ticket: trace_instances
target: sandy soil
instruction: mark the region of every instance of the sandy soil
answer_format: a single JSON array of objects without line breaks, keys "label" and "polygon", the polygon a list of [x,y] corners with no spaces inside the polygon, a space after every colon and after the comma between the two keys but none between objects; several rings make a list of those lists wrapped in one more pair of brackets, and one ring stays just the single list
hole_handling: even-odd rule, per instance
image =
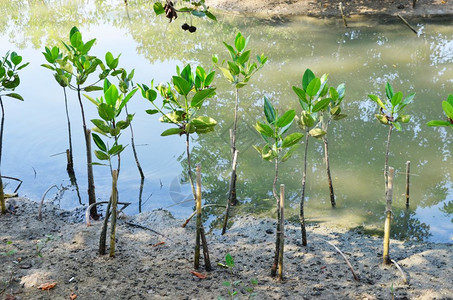
[{"label": "sandy soil", "polygon": [[[207,237],[213,268],[212,272],[199,271],[207,276],[204,280],[192,275],[195,229],[192,221],[187,228],[181,228],[182,221],[174,219],[167,211],[159,210],[143,213],[133,217],[124,216],[119,220],[116,257],[97,256],[97,248],[101,222],[96,222],[89,226],[79,222],[74,223],[83,212],[70,212],[61,210],[51,204],[44,205],[42,222],[37,220],[37,203],[20,198],[14,200],[15,212],[0,216],[2,234],[0,238],[0,299],[70,299],[71,294],[79,299],[217,299],[219,295],[228,299],[228,288],[222,284],[226,281],[242,281],[236,289],[239,299],[247,299],[249,295],[246,289],[251,279],[259,280],[254,289],[256,299],[392,299],[392,291],[396,299],[453,299],[453,244],[405,243],[391,240],[391,257],[400,264],[410,284],[403,283],[402,277],[394,266],[382,266],[382,240],[337,228],[327,228],[316,225],[308,227],[309,247],[299,247],[300,237],[299,226],[287,224],[285,250],[285,280],[280,283],[269,276],[274,247],[275,223],[269,219],[259,219],[249,216],[238,218],[225,236],[209,233]],[[343,251],[359,275],[360,281],[355,281],[343,258],[325,241],[330,241]],[[224,263],[225,254],[230,252],[236,263],[232,273],[216,263]],[[127,221],[147,226],[166,236],[160,236],[148,230],[126,225]],[[36,288],[45,283],[56,283],[55,288],[45,291]]]},{"label": "sandy soil", "polygon": [[339,9],[339,3],[343,2],[344,12],[346,16],[364,15],[393,15],[400,14],[404,16],[421,16],[425,17],[432,16],[444,16],[453,14],[453,0],[418,0],[414,9],[412,6],[414,0],[319,0],[218,0],[205,0],[210,7],[222,10],[231,11],[246,14],[273,15],[303,15],[321,17],[341,17]]}]

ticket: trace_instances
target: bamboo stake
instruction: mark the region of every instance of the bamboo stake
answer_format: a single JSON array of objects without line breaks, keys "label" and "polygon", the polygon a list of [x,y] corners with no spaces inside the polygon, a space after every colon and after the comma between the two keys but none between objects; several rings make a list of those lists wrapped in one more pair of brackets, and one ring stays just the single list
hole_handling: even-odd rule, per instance
[{"label": "bamboo stake", "polygon": [[281,183],[280,188],[280,208],[279,206],[280,214],[280,226],[279,231],[280,237],[278,264],[278,280],[282,281],[283,279],[283,264],[284,242],[284,209],[285,189],[285,185]]},{"label": "bamboo stake", "polygon": [[230,179],[230,185],[228,198],[227,202],[225,215],[224,222],[222,230],[222,235],[225,234],[228,220],[229,216],[229,213],[231,205],[234,205],[233,201],[230,200],[234,198],[233,197],[232,195],[235,191],[234,185],[236,174],[236,170],[237,162],[238,152],[236,149],[233,156],[232,171]]},{"label": "bamboo stake", "polygon": [[110,245],[110,249],[109,256],[114,258],[115,254],[115,249],[116,227],[117,215],[118,195],[117,186],[118,174],[118,170],[113,170],[112,173],[112,203],[111,224]]},{"label": "bamboo stake", "polygon": [[408,209],[410,201],[409,203],[410,182],[410,161],[407,161],[406,164],[406,209],[407,207]]},{"label": "bamboo stake", "polygon": [[390,238],[390,225],[392,213],[392,204],[393,186],[394,172],[394,168],[390,167],[389,167],[387,195],[386,210],[386,217],[384,229],[383,262],[385,264],[389,264],[391,263],[389,254]]},{"label": "bamboo stake", "polygon": [[196,167],[196,185],[197,183],[196,190],[195,198],[196,202],[196,241],[194,259],[194,268],[199,270],[200,249],[201,228],[202,224],[201,215],[201,176],[200,167],[198,164]]},{"label": "bamboo stake", "polygon": [[345,15],[344,14],[343,5],[341,1],[339,4],[339,9],[341,13],[345,28],[346,27],[348,27]]},{"label": "bamboo stake", "polygon": [[397,15],[404,24],[412,31],[416,34],[418,34],[418,31],[411,26],[400,14],[397,14]]}]

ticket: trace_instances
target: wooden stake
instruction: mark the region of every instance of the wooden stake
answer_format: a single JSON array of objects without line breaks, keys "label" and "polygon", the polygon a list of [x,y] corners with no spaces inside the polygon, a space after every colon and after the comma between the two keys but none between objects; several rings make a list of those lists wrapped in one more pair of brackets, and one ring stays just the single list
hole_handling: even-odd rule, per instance
[{"label": "wooden stake", "polygon": [[195,269],[199,269],[200,250],[201,236],[201,228],[202,224],[201,215],[201,176],[200,167],[198,164],[196,167],[196,192],[195,196],[196,206],[196,240],[194,258],[194,267]]},{"label": "wooden stake", "polygon": [[284,242],[284,209],[285,189],[285,185],[281,183],[280,188],[280,208],[279,206],[280,214],[280,226],[279,231],[280,237],[279,241],[280,241],[279,249],[278,266],[278,280],[282,281],[283,279],[283,264]]},{"label": "wooden stake", "polygon": [[387,195],[386,210],[386,217],[384,229],[383,262],[385,264],[390,264],[391,262],[389,254],[390,234],[390,225],[392,213],[392,202],[393,188],[394,168],[390,167],[389,167]]},{"label": "wooden stake", "polygon": [[416,34],[418,34],[418,31],[411,26],[400,14],[397,14],[397,15],[404,24],[412,31]]},{"label": "wooden stake", "polygon": [[344,24],[345,27],[348,27],[345,15],[344,14],[343,5],[341,1],[339,4],[339,9],[342,16],[342,17]]},{"label": "wooden stake", "polygon": [[233,194],[235,190],[234,185],[236,174],[237,159],[238,155],[238,151],[236,149],[233,156],[232,171],[230,179],[230,185],[225,214],[224,222],[222,230],[222,235],[225,234],[228,220],[229,216],[230,207],[234,204],[232,200],[233,198]]},{"label": "wooden stake", "polygon": [[113,170],[112,173],[112,202],[111,223],[110,243],[110,247],[109,256],[114,258],[115,254],[115,247],[116,229],[117,213],[118,197],[117,186],[118,174],[118,170]]},{"label": "wooden stake", "polygon": [[406,164],[406,208],[410,207],[409,206],[409,200],[410,182],[410,161],[407,161]]}]

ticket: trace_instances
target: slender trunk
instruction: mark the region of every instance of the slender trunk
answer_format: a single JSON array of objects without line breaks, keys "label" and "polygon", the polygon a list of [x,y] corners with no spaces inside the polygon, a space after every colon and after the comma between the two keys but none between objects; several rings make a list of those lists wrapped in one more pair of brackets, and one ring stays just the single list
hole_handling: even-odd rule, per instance
[{"label": "slender trunk", "polygon": [[143,212],[142,211],[142,199],[144,184],[144,178],[141,178],[139,192],[139,213]]},{"label": "slender trunk", "polygon": [[326,169],[328,181],[330,195],[330,199],[332,208],[335,208],[336,206],[335,196],[334,191],[331,174],[330,170],[330,166],[328,148],[328,142],[327,137],[323,137],[324,147],[325,161],[326,165]]},{"label": "slender trunk", "polygon": [[72,138],[71,127],[69,114],[68,107],[68,103],[66,89],[67,88],[63,87],[65,102],[65,109],[67,121],[68,134],[69,152],[67,156],[67,171],[70,176],[75,175],[73,167],[73,155]]},{"label": "slender trunk", "polygon": [[410,204],[409,193],[410,195],[410,161],[407,161],[406,164],[406,208],[408,208]]},{"label": "slender trunk", "polygon": [[2,178],[1,177],[1,169],[2,149],[3,134],[4,126],[4,109],[3,102],[1,96],[0,97],[1,116],[0,131],[0,205],[1,213],[4,214],[6,213],[6,206],[4,194]]},{"label": "slender trunk", "polygon": [[[234,155],[237,149],[236,147],[237,133],[238,114],[239,104],[239,99],[238,88],[236,88],[235,101],[234,118],[233,129],[231,137],[232,160],[232,170],[236,170],[237,158],[235,161],[234,159]],[[229,198],[228,200],[233,206],[237,204],[237,200],[236,185],[237,175],[236,171],[232,171],[231,176],[232,180],[231,181]]]},{"label": "slender trunk", "polygon": [[273,190],[272,190],[274,198],[275,198],[277,206],[277,219],[276,238],[275,249],[274,260],[271,271],[271,276],[274,277],[277,275],[278,260],[279,258],[280,244],[281,240],[280,239],[280,226],[281,228],[280,219],[280,199],[278,195],[276,190],[276,186],[278,178],[278,159],[279,158],[275,159],[274,168],[275,174],[273,182]]},{"label": "slender trunk", "polygon": [[[232,204],[231,201],[227,201],[227,202],[224,221],[222,231],[222,235],[225,234],[228,222],[229,215],[230,209]],[[233,192],[233,182],[236,175],[236,169],[233,169],[232,171],[232,175],[230,179],[230,184],[229,195],[228,199],[230,199],[231,195]],[[233,158],[233,162],[232,167],[235,168],[236,166],[236,162],[238,154],[238,151],[236,150],[234,155]]]},{"label": "slender trunk", "polygon": [[388,163],[390,144],[390,140],[393,126],[392,123],[389,127],[386,150],[385,159],[384,173],[385,181],[385,195],[387,195],[388,181]]},{"label": "slender trunk", "polygon": [[390,234],[390,227],[392,212],[392,202],[393,186],[394,168],[389,168],[388,186],[387,190],[386,201],[387,199],[386,206],[386,216],[384,228],[384,233],[383,256],[383,263],[385,264],[389,264],[391,263],[390,254],[389,256]]},{"label": "slender trunk", "polygon": [[110,199],[108,203],[105,215],[105,217],[101,231],[100,237],[99,250],[99,255],[105,255],[106,251],[106,238],[107,234],[108,220],[110,215],[110,211],[112,203],[112,197],[110,197]]},{"label": "slender trunk", "polygon": [[112,173],[112,205],[111,224],[110,245],[110,249],[109,256],[114,258],[115,254],[115,244],[116,232],[117,210],[117,205],[118,199],[117,194],[118,196],[117,186],[118,174],[118,170],[114,170]]},{"label": "slender trunk", "polygon": [[[129,126],[131,134],[131,144],[134,156],[139,173],[142,180],[145,178],[144,173],[140,164],[136,150],[134,138],[134,133],[133,128],[131,123]],[[127,105],[125,105],[125,110],[127,115],[129,115]]]},{"label": "slender trunk", "polygon": [[304,165],[302,181],[302,192],[300,204],[300,211],[299,216],[301,227],[302,244],[303,246],[307,246],[307,240],[305,224],[304,209],[305,194],[306,182],[307,157],[308,152],[308,148],[309,134],[307,129],[305,143],[304,161]]},{"label": "slender trunk", "polygon": [[200,249],[202,220],[201,219],[201,179],[200,168],[201,167],[197,166],[197,185],[195,198],[196,202],[196,240],[194,258],[194,268],[197,269],[199,268]]},{"label": "slender trunk", "polygon": [[278,278],[280,281],[283,280],[283,265],[284,243],[284,212],[285,190],[285,185],[281,183],[280,188],[280,199],[279,208],[280,214],[279,222],[280,226],[279,231],[280,238],[279,245],[278,268]]},{"label": "slender trunk", "polygon": [[[79,85],[77,88],[79,104],[81,110],[83,127],[86,147],[87,165],[88,190],[89,205],[96,203],[95,189],[93,172],[92,165],[91,142],[91,137],[90,135],[91,131],[87,128],[84,111],[83,105],[81,97],[81,89]],[[99,217],[97,211],[96,206],[93,206],[92,211],[91,209],[90,215],[93,219],[97,220]]]},{"label": "slender trunk", "polygon": [[68,174],[70,179],[71,185],[73,185],[75,188],[76,192],[79,202],[80,205],[82,205],[82,200],[80,194],[79,188],[75,174]]}]

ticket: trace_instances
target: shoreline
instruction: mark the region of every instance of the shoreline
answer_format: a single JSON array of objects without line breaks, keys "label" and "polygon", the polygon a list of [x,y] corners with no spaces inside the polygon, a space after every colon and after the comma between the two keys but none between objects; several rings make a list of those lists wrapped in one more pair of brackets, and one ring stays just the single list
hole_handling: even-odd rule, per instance
[{"label": "shoreline", "polygon": [[[275,245],[275,219],[246,216],[234,218],[234,223],[224,236],[208,233],[207,238],[213,268],[211,272],[197,270],[208,278],[200,279],[193,275],[193,252],[195,241],[195,226],[192,220],[186,228],[180,227],[183,221],[173,218],[167,210],[156,210],[132,216],[122,215],[118,221],[117,234],[117,257],[97,256],[97,247],[102,221],[93,222],[91,227],[84,224],[67,222],[73,212],[62,210],[49,203],[43,204],[43,222],[36,220],[38,203],[27,199],[16,198],[16,213],[0,216],[3,231],[0,253],[16,250],[10,255],[0,255],[0,281],[10,283],[0,297],[11,294],[17,299],[68,299],[72,292],[80,299],[190,299],[215,299],[219,296],[228,298],[228,288],[222,284],[226,281],[242,281],[236,288],[241,299],[247,299],[251,279],[258,279],[258,284],[253,287],[258,299],[389,299],[392,295],[401,299],[453,299],[453,261],[453,244],[405,242],[391,240],[390,255],[402,268],[410,283],[405,285],[398,270],[393,266],[382,266],[382,239],[361,234],[343,228],[331,228],[313,224],[307,227],[309,246],[300,247],[300,227],[290,223],[286,223],[284,282],[278,282],[269,276]],[[327,241],[335,245],[347,256],[360,279],[356,282],[343,259]],[[230,253],[236,262],[232,272],[217,265],[225,262],[225,253]],[[149,227],[167,237],[162,237],[150,231],[126,225],[126,221]],[[57,282],[56,286],[48,291],[37,290],[37,286],[48,282]]]}]

